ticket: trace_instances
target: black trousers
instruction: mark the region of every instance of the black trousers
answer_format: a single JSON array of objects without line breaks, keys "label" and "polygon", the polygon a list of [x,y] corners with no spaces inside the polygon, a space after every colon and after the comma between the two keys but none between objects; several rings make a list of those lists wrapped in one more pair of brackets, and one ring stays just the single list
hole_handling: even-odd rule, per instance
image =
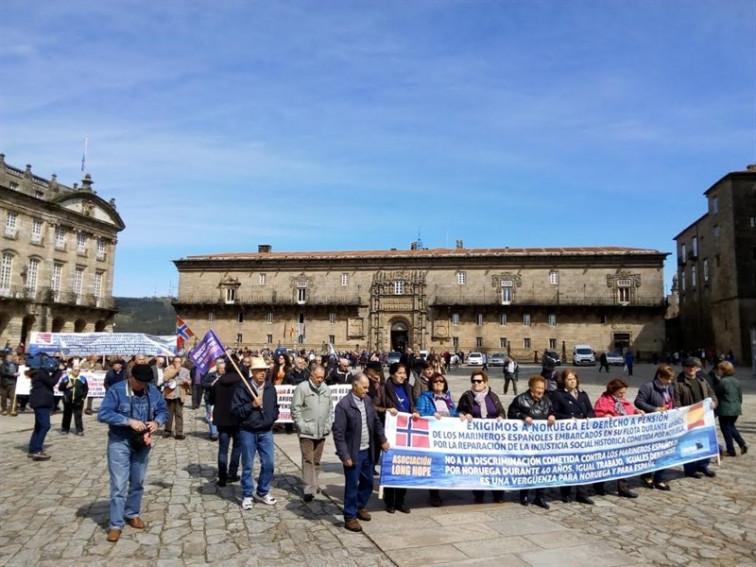
[{"label": "black trousers", "polygon": [[83,421],[82,417],[83,407],[82,405],[75,405],[72,403],[68,403],[64,401],[63,404],[63,416],[61,426],[61,430],[67,432],[70,430],[71,420],[72,416],[73,416],[77,433],[79,432],[83,432]]}]

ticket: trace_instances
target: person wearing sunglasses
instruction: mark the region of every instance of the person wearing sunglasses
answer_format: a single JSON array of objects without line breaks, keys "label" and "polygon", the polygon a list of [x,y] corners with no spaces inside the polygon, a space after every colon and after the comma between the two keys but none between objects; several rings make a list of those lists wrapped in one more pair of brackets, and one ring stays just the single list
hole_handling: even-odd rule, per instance
[{"label": "person wearing sunglasses", "polygon": [[[435,373],[428,379],[427,386],[427,390],[420,395],[416,402],[417,412],[422,416],[432,416],[438,419],[445,417],[458,417],[458,412],[451,395],[449,391],[448,383],[443,375],[439,373]],[[435,507],[442,506],[442,501],[440,495],[440,490],[430,489],[429,494],[430,504]]]},{"label": "person wearing sunglasses", "polygon": [[[457,409],[460,417],[470,421],[474,418],[503,420],[506,414],[499,398],[489,387],[487,374],[482,370],[473,370],[471,377],[471,389],[465,392],[460,398]],[[492,491],[494,503],[500,503],[504,501],[504,491]],[[482,503],[484,499],[484,490],[474,490],[473,495],[476,503]]]},{"label": "person wearing sunglasses", "polygon": [[[535,420],[546,420],[549,426],[553,425],[556,419],[550,397],[545,394],[547,386],[545,377],[538,375],[532,375],[528,382],[528,391],[515,397],[508,409],[508,419],[522,419],[528,426]],[[535,498],[533,502],[536,506],[546,509],[550,508],[549,504],[544,501],[545,488],[535,488]],[[520,493],[520,504],[526,507],[529,503],[528,498],[529,489],[522,489]]]}]

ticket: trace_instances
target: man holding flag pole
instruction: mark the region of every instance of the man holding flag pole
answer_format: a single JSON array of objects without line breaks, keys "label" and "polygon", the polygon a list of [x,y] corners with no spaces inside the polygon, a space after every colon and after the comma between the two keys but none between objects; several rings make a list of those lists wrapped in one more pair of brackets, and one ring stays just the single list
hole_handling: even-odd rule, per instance
[{"label": "man holding flag pole", "polygon": [[[236,388],[231,404],[231,412],[240,423],[240,438],[242,450],[242,508],[249,511],[253,506],[253,498],[267,505],[274,505],[277,501],[269,492],[274,469],[274,446],[272,428],[279,415],[277,393],[274,386],[266,381],[268,367],[261,357],[253,357],[250,366],[251,380],[244,377],[233,357],[225,348],[215,333],[211,329],[205,336],[190,352],[188,356],[203,374],[207,372],[217,358],[226,355],[238,374],[242,377],[241,381],[245,388]],[[256,451],[260,456],[261,466],[255,492],[252,478],[252,470]]]}]

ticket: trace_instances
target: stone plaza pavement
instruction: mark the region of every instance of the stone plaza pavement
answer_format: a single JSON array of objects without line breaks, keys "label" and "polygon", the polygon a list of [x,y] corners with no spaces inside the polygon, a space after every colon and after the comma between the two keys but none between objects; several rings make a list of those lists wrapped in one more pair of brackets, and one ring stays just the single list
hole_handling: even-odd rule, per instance
[{"label": "stone plaza pavement", "polygon": [[[217,445],[208,439],[203,410],[185,410],[186,441],[158,439],[151,456],[141,514],[149,526],[143,532],[126,527],[118,544],[107,543],[104,532],[108,519],[108,474],[105,454],[106,427],[96,422],[95,416],[85,416],[85,437],[59,435],[60,413],[55,415],[45,448],[53,459],[37,463],[25,457],[34,416],[29,412],[0,420],[0,565],[193,565],[197,564],[345,566],[358,565],[477,565],[530,566],[601,565],[605,567],[631,565],[756,565],[756,381],[745,370],[738,373],[745,392],[744,416],[739,420],[739,428],[753,449],[748,455],[724,459],[714,479],[685,479],[680,469],[672,471],[671,492],[639,488],[637,478],[631,481],[640,498],[630,500],[611,495],[595,498],[596,506],[560,502],[557,489],[546,492],[551,510],[520,506],[509,492],[503,504],[474,504],[470,492],[444,492],[444,507],[430,508],[425,490],[409,491],[410,514],[387,514],[375,495],[368,506],[374,516],[360,535],[344,531],[340,505],[343,492],[342,471],[330,441],[326,447],[322,483],[325,493],[306,505],[300,498],[299,453],[296,435],[276,434],[275,506],[256,505],[250,512],[240,510],[238,482],[221,489],[215,486]],[[594,368],[579,369],[583,386],[594,401],[611,375],[599,376]],[[449,381],[456,399],[467,388],[470,369],[460,368]],[[631,392],[651,375],[651,366],[639,365],[631,381]],[[491,370],[493,389],[502,391],[501,368]],[[522,368],[520,387],[525,388],[530,369]],[[623,376],[620,369],[610,377]]]}]

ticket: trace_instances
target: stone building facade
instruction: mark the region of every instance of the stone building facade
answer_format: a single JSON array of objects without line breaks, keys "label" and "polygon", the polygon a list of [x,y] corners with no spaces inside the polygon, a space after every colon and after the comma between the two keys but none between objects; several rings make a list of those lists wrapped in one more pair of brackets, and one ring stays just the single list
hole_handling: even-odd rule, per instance
[{"label": "stone building facade", "polygon": [[72,332],[110,331],[116,309],[112,294],[114,260],[117,235],[125,225],[116,210],[114,200],[104,201],[92,188],[93,183],[89,174],[85,175],[81,186],[68,187],[59,183],[54,173],[49,180],[33,174],[30,164],[21,170],[6,163],[4,154],[0,154],[0,218],[4,224],[0,233],[0,342],[10,341],[12,345],[27,341],[31,331]]},{"label": "stone building facade", "polygon": [[676,236],[680,329],[680,347],[684,349],[712,349],[717,355],[732,350],[736,360],[747,365],[756,364],[751,334],[756,328],[756,165],[751,165],[745,170],[728,173],[703,193],[707,202],[707,212]]},{"label": "stone building facade", "polygon": [[173,307],[199,337],[212,327],[227,345],[255,348],[282,346],[320,350],[330,342],[337,349],[400,350],[405,347],[420,349],[507,352],[519,359],[530,360],[545,349],[558,350],[570,360],[574,343],[589,343],[598,351],[627,347],[647,353],[664,351],[664,323],[663,264],[666,254],[655,250],[614,247],[586,248],[539,248],[465,249],[460,242],[456,249],[429,249],[323,252],[272,252],[268,245],[260,245],[258,252],[191,256],[173,261],[179,270],[179,291]]}]

